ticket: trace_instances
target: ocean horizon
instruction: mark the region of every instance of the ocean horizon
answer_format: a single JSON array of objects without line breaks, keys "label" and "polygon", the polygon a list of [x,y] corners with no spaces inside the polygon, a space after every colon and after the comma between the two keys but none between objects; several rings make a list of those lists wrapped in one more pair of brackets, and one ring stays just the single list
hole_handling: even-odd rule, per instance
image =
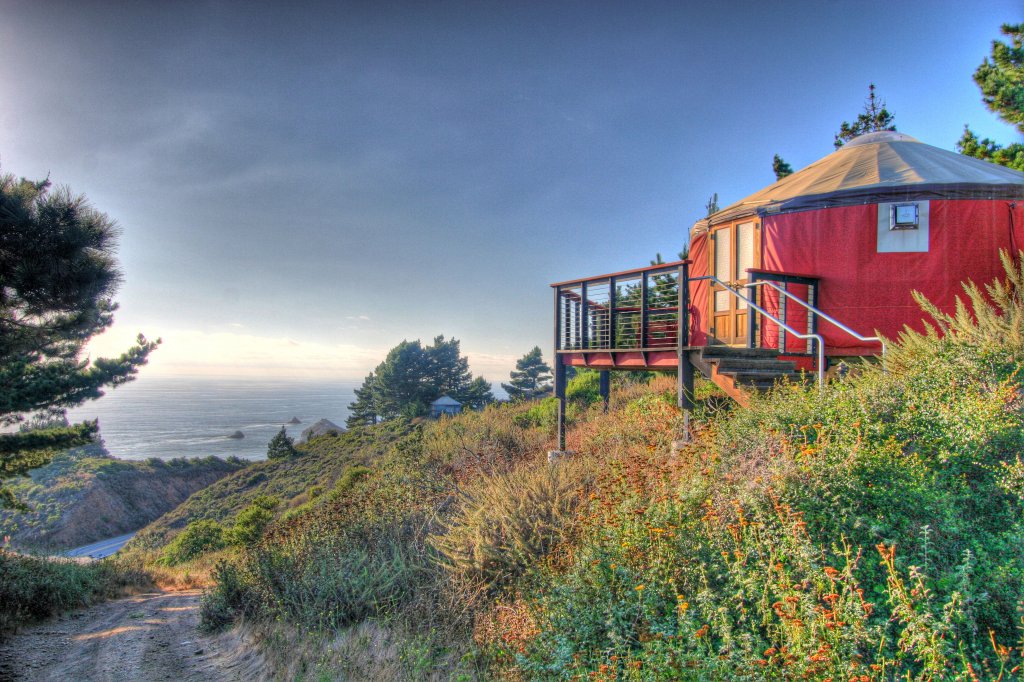
[{"label": "ocean horizon", "polygon": [[[108,452],[118,458],[136,460],[152,458],[170,459],[180,457],[233,456],[250,460],[265,459],[268,441],[284,426],[289,436],[297,439],[305,428],[323,417],[343,427],[359,381],[285,379],[195,378],[142,377],[132,382],[106,391],[105,396],[67,411],[72,424],[88,419],[99,419],[100,435]],[[245,437],[236,440],[228,436],[239,430]],[[288,424],[293,417],[299,420],[298,424]]]}]

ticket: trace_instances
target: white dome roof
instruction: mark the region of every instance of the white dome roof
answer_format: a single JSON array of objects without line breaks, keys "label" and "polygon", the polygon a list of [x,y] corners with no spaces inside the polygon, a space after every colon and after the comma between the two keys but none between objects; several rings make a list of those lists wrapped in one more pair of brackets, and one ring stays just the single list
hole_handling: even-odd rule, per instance
[{"label": "white dome roof", "polygon": [[985,161],[922,143],[908,135],[892,131],[882,131],[859,136],[838,150],[803,169],[723,209],[710,217],[710,225],[749,215],[773,213],[888,201],[920,199],[1024,199],[1024,173]]}]

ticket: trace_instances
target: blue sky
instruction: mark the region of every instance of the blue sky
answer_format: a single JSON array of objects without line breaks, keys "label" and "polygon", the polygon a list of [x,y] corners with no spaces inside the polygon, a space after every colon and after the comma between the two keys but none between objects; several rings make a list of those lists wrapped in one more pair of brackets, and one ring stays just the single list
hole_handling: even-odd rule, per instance
[{"label": "blue sky", "polygon": [[1018,0],[979,2],[636,2],[520,3],[456,2],[276,3],[188,2],[0,2],[0,169],[20,176],[46,177],[86,195],[123,227],[120,256],[125,275],[116,327],[93,343],[96,354],[117,353],[139,331],[166,341],[145,373],[360,379],[401,339],[459,337],[475,372],[495,382],[505,380],[516,359],[536,344],[550,352],[550,282],[644,265],[655,253],[676,254],[713,191],[724,206],[773,182],[770,158],[777,152],[798,169],[831,152],[834,131],[860,111],[869,82],[875,82],[901,130],[938,147],[952,148],[964,125],[1006,144],[1020,137],[983,107],[971,75],[999,35],[999,24],[1024,20]]}]

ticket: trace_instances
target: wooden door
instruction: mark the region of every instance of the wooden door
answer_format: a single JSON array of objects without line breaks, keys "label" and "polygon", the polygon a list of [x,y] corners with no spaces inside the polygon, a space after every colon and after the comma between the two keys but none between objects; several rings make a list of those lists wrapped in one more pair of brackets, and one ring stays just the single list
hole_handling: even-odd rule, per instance
[{"label": "wooden door", "polygon": [[[742,286],[748,282],[748,269],[759,267],[760,255],[760,230],[757,221],[748,220],[718,227],[711,230],[710,273],[744,295],[748,291]],[[717,284],[712,283],[710,301],[710,318],[713,322],[711,334],[718,342],[730,345],[746,345],[748,307],[746,303]]]}]

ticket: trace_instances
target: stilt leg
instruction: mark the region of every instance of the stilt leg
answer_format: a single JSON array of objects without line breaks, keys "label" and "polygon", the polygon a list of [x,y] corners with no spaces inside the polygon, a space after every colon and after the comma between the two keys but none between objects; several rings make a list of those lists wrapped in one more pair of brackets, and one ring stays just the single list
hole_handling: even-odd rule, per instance
[{"label": "stilt leg", "polygon": [[558,450],[563,453],[566,448],[566,436],[565,432],[566,416],[566,370],[560,359],[556,355],[555,362],[555,394],[558,400]]},{"label": "stilt leg", "polygon": [[603,401],[603,409],[606,414],[609,408],[610,394],[610,373],[607,369],[600,372],[600,395]]}]

